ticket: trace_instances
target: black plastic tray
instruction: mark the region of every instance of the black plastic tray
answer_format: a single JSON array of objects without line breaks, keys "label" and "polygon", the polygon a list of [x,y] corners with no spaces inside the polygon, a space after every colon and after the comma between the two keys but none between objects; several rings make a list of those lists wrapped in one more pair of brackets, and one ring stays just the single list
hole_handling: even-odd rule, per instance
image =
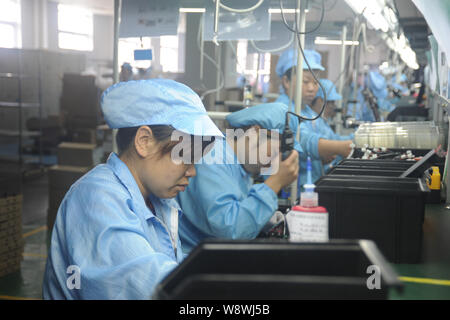
[{"label": "black plastic tray", "polygon": [[[390,288],[402,289],[402,285],[394,271],[372,241],[364,240],[332,240],[327,243],[295,243],[284,240],[266,240],[259,239],[251,241],[213,241],[200,244],[182,263],[159,284],[155,292],[154,298],[165,299],[386,299]],[[367,280],[371,274],[367,273],[367,268],[373,264],[379,267],[381,278],[381,289],[368,289]]]},{"label": "black plastic tray", "polygon": [[424,217],[426,197],[429,190],[424,180],[416,178],[380,177],[370,176],[349,176],[330,175],[321,177],[316,183],[316,190],[319,195],[319,204],[327,209],[329,213],[329,238],[364,239],[373,239],[382,252],[392,263],[418,263],[421,259],[422,237],[422,228]]},{"label": "black plastic tray", "polygon": [[394,177],[398,177],[404,172],[403,170],[387,169],[389,170],[384,169],[374,168],[370,169],[366,168],[350,167],[336,167],[332,169],[331,169],[328,175],[350,175],[348,176],[354,175],[359,176],[363,175],[370,176],[381,176]]}]

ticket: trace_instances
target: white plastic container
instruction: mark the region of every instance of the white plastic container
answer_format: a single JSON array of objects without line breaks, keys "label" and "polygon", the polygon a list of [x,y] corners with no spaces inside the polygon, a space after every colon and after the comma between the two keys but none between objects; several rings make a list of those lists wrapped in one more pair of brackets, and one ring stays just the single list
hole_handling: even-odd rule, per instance
[{"label": "white plastic container", "polygon": [[289,232],[289,240],[296,242],[326,242],[329,240],[328,227],[328,211],[323,207],[318,206],[314,207],[309,207],[295,206],[286,214],[286,220]]}]

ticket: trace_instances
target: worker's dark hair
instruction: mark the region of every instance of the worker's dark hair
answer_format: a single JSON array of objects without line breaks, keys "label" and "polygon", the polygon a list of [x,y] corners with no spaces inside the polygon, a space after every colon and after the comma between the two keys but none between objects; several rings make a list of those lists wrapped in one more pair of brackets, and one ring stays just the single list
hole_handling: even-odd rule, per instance
[{"label": "worker's dark hair", "polygon": [[[160,156],[164,155],[171,152],[172,150],[180,141],[171,141],[170,139],[172,134],[176,129],[169,125],[147,125],[152,131],[154,137],[161,145]],[[118,131],[116,138],[117,146],[118,146],[119,156],[125,152],[133,145],[136,134],[138,130],[141,126],[136,127],[120,128]],[[208,145],[215,141],[215,137],[211,137],[210,141],[202,141],[202,153]],[[193,147],[194,137],[195,136],[191,135],[192,148]],[[194,153],[192,151],[192,156]]]},{"label": "worker's dark hair", "polygon": [[[296,66],[293,66],[285,72],[283,76],[286,76],[289,81],[291,81],[292,76],[296,71]],[[320,76],[320,70],[316,69],[312,69],[317,78],[318,77]],[[310,71],[309,69],[305,69],[304,72],[306,71]]]},{"label": "worker's dark hair", "polygon": [[283,76],[286,76],[289,81],[291,81],[292,75],[292,73],[296,71],[296,67],[294,66],[292,67],[287,70],[286,71]]},{"label": "worker's dark hair", "polygon": [[[175,129],[171,126],[165,125],[149,125],[148,127],[151,129],[154,137],[157,141],[162,143],[167,141],[162,147],[161,152],[161,156],[171,151],[177,142],[173,141],[168,141]],[[116,138],[117,145],[118,147],[119,155],[123,154],[132,144],[136,135],[137,131],[141,126],[132,127],[122,128],[119,129]]]}]

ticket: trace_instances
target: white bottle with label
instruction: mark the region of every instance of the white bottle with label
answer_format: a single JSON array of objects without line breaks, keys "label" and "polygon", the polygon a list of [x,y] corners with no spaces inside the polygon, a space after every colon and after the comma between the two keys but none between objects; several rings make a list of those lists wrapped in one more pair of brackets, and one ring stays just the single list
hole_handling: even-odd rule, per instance
[{"label": "white bottle with label", "polygon": [[305,192],[301,193],[300,205],[294,207],[286,214],[286,220],[289,232],[289,240],[295,242],[326,242],[329,240],[328,229],[328,213],[325,207],[318,206],[318,195],[314,190],[315,186],[312,184],[305,184]]}]

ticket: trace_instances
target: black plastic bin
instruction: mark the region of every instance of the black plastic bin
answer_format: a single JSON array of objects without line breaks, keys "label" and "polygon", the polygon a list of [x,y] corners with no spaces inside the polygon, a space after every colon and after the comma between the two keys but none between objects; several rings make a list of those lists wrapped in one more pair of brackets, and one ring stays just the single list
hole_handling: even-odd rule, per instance
[{"label": "black plastic bin", "polygon": [[[403,289],[397,275],[372,241],[364,240],[333,240],[327,243],[295,243],[284,240],[264,240],[258,239],[251,241],[213,241],[200,244],[183,262],[160,283],[155,291],[154,298],[161,299],[386,299],[390,288]],[[381,285],[379,289],[369,289],[367,284],[372,272],[367,273],[370,265],[379,266]]]},{"label": "black plastic bin", "polygon": [[403,170],[387,169],[382,170],[384,169],[375,168],[371,169],[365,168],[343,167],[334,167],[336,168],[332,168],[329,172],[328,175],[350,175],[348,176],[354,175],[359,176],[363,175],[370,176],[379,176],[394,177],[398,177],[404,172]]},{"label": "black plastic bin", "polygon": [[422,228],[424,217],[426,197],[429,191],[423,179],[412,178],[380,177],[327,175],[316,181],[316,190],[319,195],[319,204],[327,209],[329,213],[329,238],[362,239],[370,239],[374,241],[389,261],[396,263],[417,263],[421,261],[422,238]]},{"label": "black plastic bin", "polygon": [[338,163],[336,167],[348,167],[369,168],[373,168],[402,170],[406,170],[412,166],[415,162],[411,161],[401,160],[388,160],[376,159],[372,160],[354,159],[344,159]]}]

